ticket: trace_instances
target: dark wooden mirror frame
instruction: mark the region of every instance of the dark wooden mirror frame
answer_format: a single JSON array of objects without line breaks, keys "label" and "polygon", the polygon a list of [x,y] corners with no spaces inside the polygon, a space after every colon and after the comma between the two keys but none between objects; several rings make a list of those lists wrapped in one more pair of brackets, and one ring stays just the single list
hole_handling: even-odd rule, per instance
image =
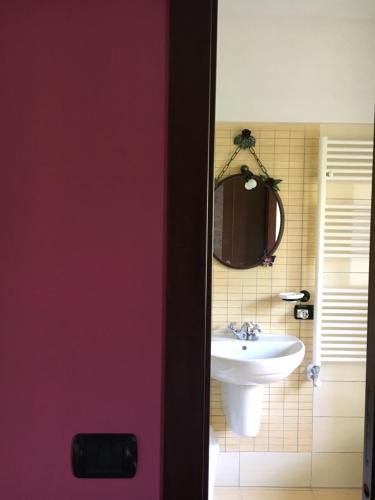
[{"label": "dark wooden mirror frame", "polygon": [[[257,260],[250,264],[229,263],[216,254],[214,250],[213,254],[216,260],[225,266],[236,269],[250,269],[264,264],[263,261],[263,257],[273,257],[280,244],[283,236],[285,224],[285,212],[281,198],[278,192],[269,185],[264,183],[259,176],[254,175],[253,178],[257,181],[258,185],[263,185],[275,199],[278,205],[280,213],[280,226],[278,235],[272,247],[268,250],[266,254],[262,253]],[[215,192],[226,183],[230,182],[234,179],[242,179],[244,184],[243,176],[240,172],[239,174],[234,174],[226,177],[216,184],[215,188]],[[215,216],[214,218],[214,243],[215,241]],[[250,195],[255,191],[251,190],[246,192]],[[265,232],[265,228],[261,229]],[[215,250],[215,242],[214,244],[214,248]]]},{"label": "dark wooden mirror frame", "polygon": [[[212,196],[213,186],[213,162],[217,10],[217,0],[194,0],[188,5],[178,0],[170,0],[169,124],[166,259],[166,333],[165,346],[164,445],[162,495],[163,500],[207,500],[208,495],[210,349],[211,331]],[[363,499],[375,500],[375,383],[375,271],[375,195],[372,204],[368,317],[368,354],[367,359],[364,482]],[[375,174],[373,180],[373,193],[375,193]],[[189,148],[185,146],[189,136]]]}]

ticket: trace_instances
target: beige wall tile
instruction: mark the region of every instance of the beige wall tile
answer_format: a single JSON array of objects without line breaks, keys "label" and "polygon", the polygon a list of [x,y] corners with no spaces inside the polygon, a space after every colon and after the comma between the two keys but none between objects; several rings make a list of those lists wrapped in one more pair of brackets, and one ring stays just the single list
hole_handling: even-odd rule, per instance
[{"label": "beige wall tile", "polygon": [[312,453],[312,487],[357,488],[361,487],[362,481],[363,455],[360,453]]},{"label": "beige wall tile", "polygon": [[314,402],[313,409],[315,417],[363,417],[365,405],[365,382],[324,382],[321,387],[314,391]]},{"label": "beige wall tile", "polygon": [[313,429],[314,434],[313,449],[314,452],[357,452],[361,453],[363,451],[364,435],[364,418],[360,417],[317,417],[313,419]]},{"label": "beige wall tile", "polygon": [[[366,364],[362,362],[360,363],[325,363],[321,372],[321,377],[322,381],[341,381],[345,382],[356,381],[360,381],[365,382],[366,378]],[[346,286],[349,288],[351,286]]]},{"label": "beige wall tile", "polygon": [[215,486],[239,486],[239,452],[231,452],[227,453],[220,452],[218,456],[215,478]]},{"label": "beige wall tile", "polygon": [[240,453],[240,486],[261,486],[284,487],[305,487],[310,486],[311,453],[285,453]]}]

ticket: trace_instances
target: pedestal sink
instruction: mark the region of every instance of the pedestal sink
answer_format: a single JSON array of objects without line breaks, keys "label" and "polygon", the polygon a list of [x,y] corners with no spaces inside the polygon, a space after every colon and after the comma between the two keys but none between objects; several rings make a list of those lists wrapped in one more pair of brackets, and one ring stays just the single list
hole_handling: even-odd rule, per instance
[{"label": "pedestal sink", "polygon": [[305,352],[305,347],[302,341],[296,337],[287,335],[273,335],[261,334],[257,341],[240,340],[220,334],[213,334],[211,346],[211,377],[221,382],[222,396],[225,414],[232,431],[242,436],[256,436],[259,432],[263,397],[264,385],[279,381],[287,377],[300,365],[303,360]]}]

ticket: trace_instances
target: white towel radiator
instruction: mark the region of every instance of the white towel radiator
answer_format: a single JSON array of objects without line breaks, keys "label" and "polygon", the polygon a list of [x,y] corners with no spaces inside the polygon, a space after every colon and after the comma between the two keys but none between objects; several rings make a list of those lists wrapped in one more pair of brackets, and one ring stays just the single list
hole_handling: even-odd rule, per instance
[{"label": "white towel radiator", "polygon": [[[366,360],[367,322],[367,288],[364,284],[341,288],[336,286],[332,270],[335,265],[343,272],[354,273],[359,260],[363,270],[368,268],[370,233],[371,202],[370,197],[363,197],[355,191],[357,183],[365,183],[371,186],[373,145],[372,141],[353,141],[333,140],[323,137],[320,144],[317,226],[315,313],[313,344],[313,360],[308,369],[308,378],[319,386],[319,375],[321,364],[325,362],[362,362]],[[353,183],[353,189],[343,186],[349,182]],[[348,282],[357,283],[353,273],[353,279],[348,278]]]}]

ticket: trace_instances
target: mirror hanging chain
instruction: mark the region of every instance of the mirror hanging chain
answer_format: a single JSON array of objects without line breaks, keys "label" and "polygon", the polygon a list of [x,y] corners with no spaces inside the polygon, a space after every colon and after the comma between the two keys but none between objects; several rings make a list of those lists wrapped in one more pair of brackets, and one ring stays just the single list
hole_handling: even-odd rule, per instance
[{"label": "mirror hanging chain", "polygon": [[[269,174],[266,168],[262,163],[255,151],[254,148],[256,141],[255,137],[251,135],[251,131],[247,129],[243,129],[242,132],[235,137],[233,142],[237,147],[216,178],[216,185],[221,180],[233,161],[241,150],[249,150],[249,152],[254,158],[262,173],[260,177],[264,182],[270,184],[274,190],[279,191],[279,183],[283,181],[279,179],[273,179]],[[253,174],[246,165],[242,165],[241,171],[244,175],[246,182],[253,176]]]},{"label": "mirror hanging chain", "polygon": [[216,182],[217,184],[224,175],[230,166],[230,165],[234,159],[235,159],[239,152],[240,152],[241,148],[238,146],[234,152],[231,157],[224,166],[218,175],[216,179]]}]

